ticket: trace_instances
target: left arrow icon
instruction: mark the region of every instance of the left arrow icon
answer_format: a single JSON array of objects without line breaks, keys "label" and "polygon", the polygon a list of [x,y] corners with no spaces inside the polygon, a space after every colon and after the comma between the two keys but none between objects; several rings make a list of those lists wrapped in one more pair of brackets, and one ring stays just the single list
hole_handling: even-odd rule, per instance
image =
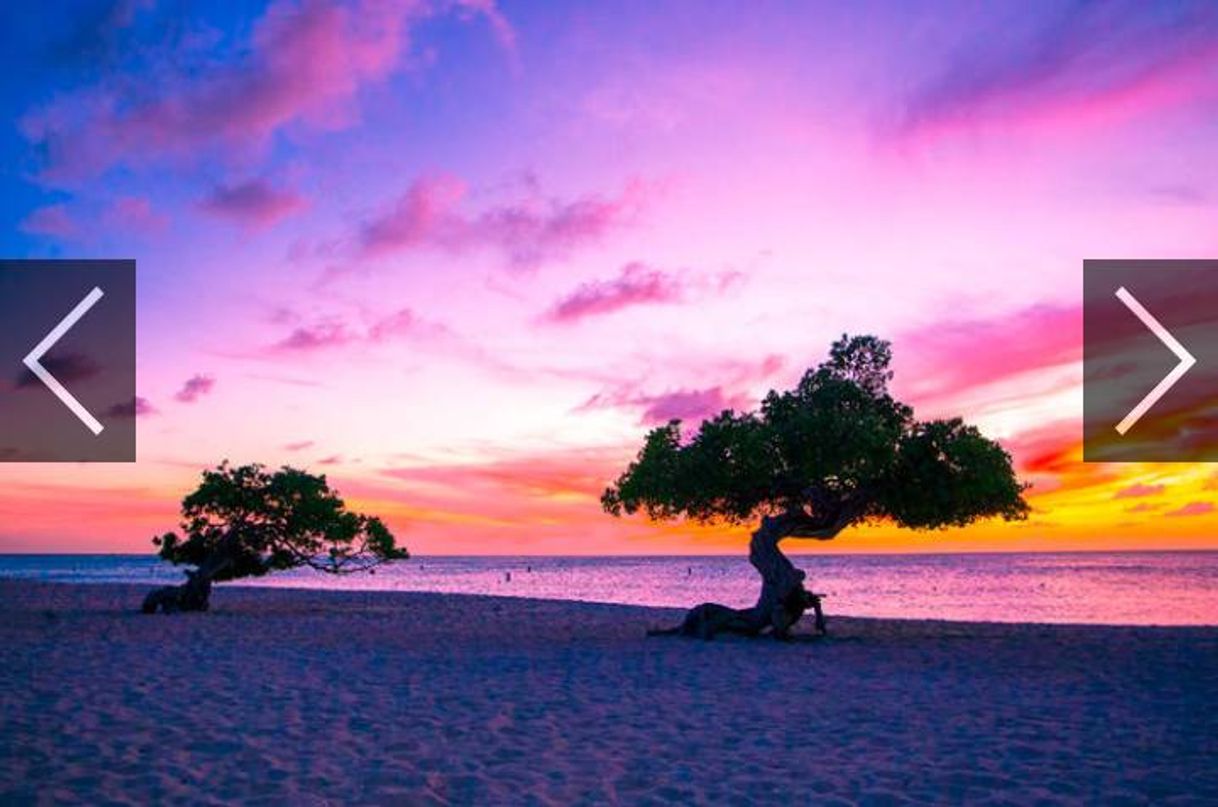
[{"label": "left arrow icon", "polygon": [[101,433],[104,427],[40,362],[42,358],[103,296],[102,290],[96,286],[23,358],[23,364],[70,410],[76,415],[95,436]]}]

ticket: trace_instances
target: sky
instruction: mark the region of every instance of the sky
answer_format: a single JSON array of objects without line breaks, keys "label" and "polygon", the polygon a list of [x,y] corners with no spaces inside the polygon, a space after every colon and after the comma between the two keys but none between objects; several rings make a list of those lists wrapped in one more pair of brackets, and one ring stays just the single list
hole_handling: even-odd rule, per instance
[{"label": "sky", "polygon": [[1100,257],[1214,257],[1218,252],[1218,7],[1211,3],[591,2],[300,0],[198,4],[168,0],[80,0],[72,14],[43,4],[4,4],[0,17],[0,255],[7,257],[135,257],[138,276],[138,462],[134,464],[0,464],[0,551],[146,552],[150,536],[175,526],[177,505],[202,468],[222,461],[289,464],[325,473],[353,507],[381,515],[415,554],[738,553],[748,530],[612,519],[600,511],[598,495],[633,456],[650,426],[755,406],[768,389],[791,387],[841,333],[873,333],[893,341],[896,391],[923,417],[962,415],[1011,451],[1034,512],[1028,521],[918,534],[880,525],[851,530],[815,551],[964,551],[1218,547],[1217,475],[1208,465],[1082,463],[1082,260]]}]

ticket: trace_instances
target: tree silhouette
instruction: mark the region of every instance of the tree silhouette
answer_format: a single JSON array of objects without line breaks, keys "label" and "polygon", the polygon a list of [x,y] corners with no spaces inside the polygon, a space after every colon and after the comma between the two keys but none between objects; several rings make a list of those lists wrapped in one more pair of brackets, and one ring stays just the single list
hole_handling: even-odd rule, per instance
[{"label": "tree silhouette", "polygon": [[892,376],[890,343],[872,336],[843,337],[832,345],[828,359],[806,373],[793,391],[768,393],[758,411],[739,414],[729,410],[703,422],[695,434],[686,438],[677,419],[650,431],[637,458],[602,496],[602,507],[614,516],[642,511],[655,521],[685,517],[696,522],[761,523],[751,536],[749,560],[762,577],[761,595],[752,609],[735,609],[707,602],[691,610],[680,627],[659,632],[711,637],[723,631],[754,635],[768,631],[782,639],[810,606],[816,608],[821,630],[819,599],[804,588],[805,575],[782,553],[778,543],[787,538],[830,540],[852,524],[881,520],[918,531],[965,525],[983,517],[1023,520],[1029,511],[1006,451],[960,419],[917,421],[910,407],[892,398],[887,388]]},{"label": "tree silhouette", "polygon": [[195,566],[184,585],[164,587],[149,594],[142,607],[146,613],[208,609],[212,583],[253,576],[296,567],[309,567],[325,573],[342,574],[369,570],[385,562],[410,557],[404,548],[396,546],[394,537],[379,519],[348,511],[342,499],[328,485],[324,477],[286,466],[272,473],[260,464],[233,466],[226,462],[214,469],[203,471],[201,484],[182,501],[181,537],[173,531],[153,539],[162,560]]}]

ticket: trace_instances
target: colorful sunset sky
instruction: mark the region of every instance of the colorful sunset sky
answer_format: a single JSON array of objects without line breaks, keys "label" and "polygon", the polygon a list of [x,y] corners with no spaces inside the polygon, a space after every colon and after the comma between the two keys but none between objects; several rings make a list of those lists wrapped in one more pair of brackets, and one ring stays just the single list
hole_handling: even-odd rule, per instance
[{"label": "colorful sunset sky", "polygon": [[148,552],[150,535],[175,526],[177,505],[203,466],[223,461],[291,464],[325,473],[355,507],[382,515],[415,554],[737,553],[747,531],[608,518],[597,499],[654,424],[754,406],[768,389],[790,387],[841,333],[874,333],[894,342],[897,392],[923,417],[961,414],[1008,447],[1030,489],[1031,519],[921,535],[874,525],[808,549],[842,552],[1218,547],[1213,467],[1082,463],[1082,260],[1099,257],[1218,257],[1218,5],[1211,3],[825,3],[284,0],[214,4],[126,0],[80,3],[73,14],[48,4],[10,3],[1,10],[0,253],[6,257],[135,257],[139,266],[137,464],[0,464],[0,551]]}]

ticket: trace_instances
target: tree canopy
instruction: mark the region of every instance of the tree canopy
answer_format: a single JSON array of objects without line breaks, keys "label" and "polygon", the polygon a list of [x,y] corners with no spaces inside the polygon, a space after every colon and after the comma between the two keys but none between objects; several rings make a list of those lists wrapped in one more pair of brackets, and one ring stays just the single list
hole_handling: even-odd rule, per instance
[{"label": "tree canopy", "polygon": [[173,532],[154,538],[160,557],[173,563],[207,567],[209,578],[217,582],[303,566],[334,574],[363,571],[389,561],[409,557],[407,550],[396,545],[394,536],[378,518],[348,511],[341,497],[329,487],[325,477],[286,466],[273,472],[258,464],[234,466],[226,462],[216,468],[204,471],[199,486],[182,501],[181,536]]},{"label": "tree canopy", "polygon": [[891,345],[873,336],[843,337],[832,345],[828,359],[805,373],[794,390],[768,393],[757,411],[739,413],[729,410],[704,421],[692,435],[685,434],[678,419],[650,431],[636,459],[602,495],[602,506],[613,515],[642,511],[652,518],[740,523],[766,516],[782,516],[789,535],[830,539],[846,526],[862,521],[886,520],[905,528],[926,529],[961,526],[980,518],[1025,519],[1028,509],[1007,451],[958,418],[918,421],[910,407],[889,395]]}]

